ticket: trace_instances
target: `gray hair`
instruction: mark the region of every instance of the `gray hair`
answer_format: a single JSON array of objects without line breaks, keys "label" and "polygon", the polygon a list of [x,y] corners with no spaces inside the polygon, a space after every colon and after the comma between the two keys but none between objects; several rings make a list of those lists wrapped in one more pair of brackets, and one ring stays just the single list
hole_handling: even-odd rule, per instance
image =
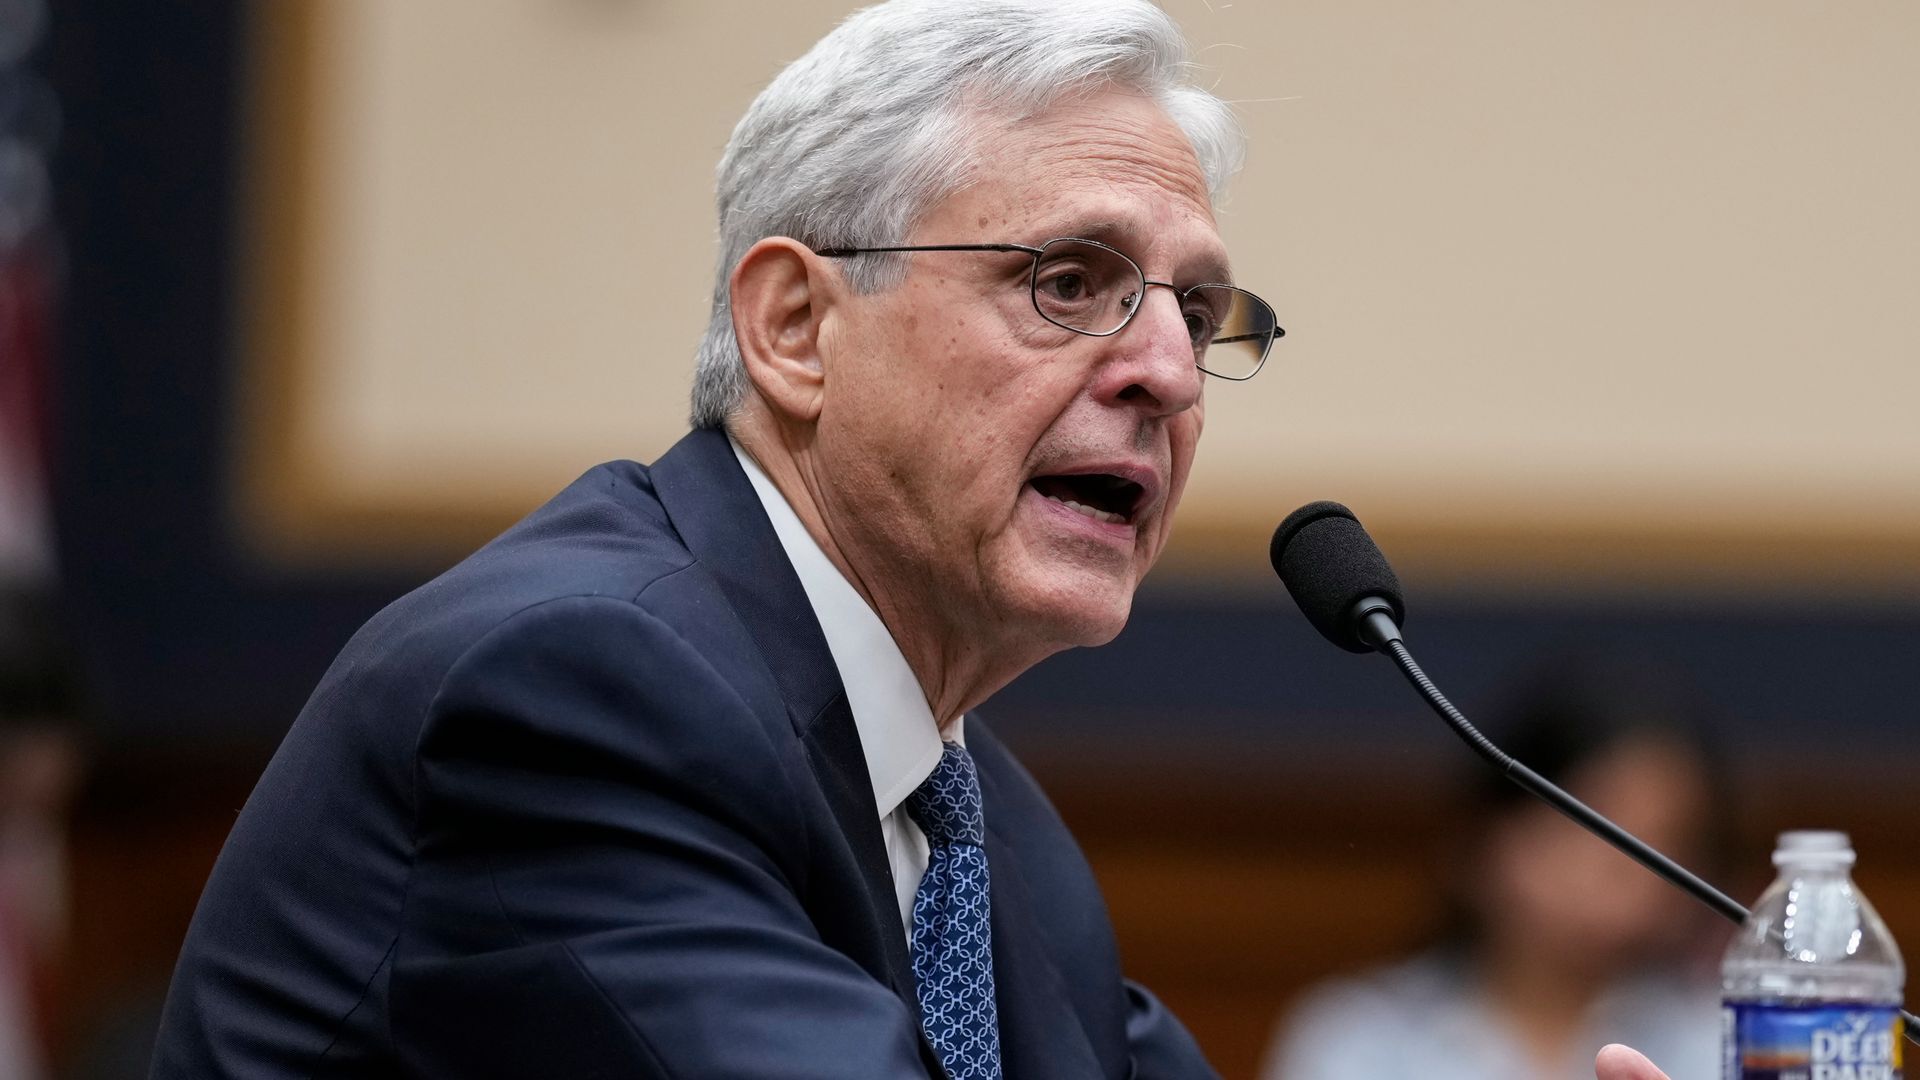
[{"label": "gray hair", "polygon": [[[1245,140],[1226,103],[1189,82],[1186,41],[1170,17],[1146,0],[894,0],[856,12],[788,67],[757,97],[733,132],[718,169],[716,198],[720,247],[709,324],[698,352],[690,418],[695,427],[721,426],[744,402],[748,384],[732,323],[728,278],[751,245],[768,236],[789,236],[813,248],[903,243],[921,216],[965,183],[972,148],[967,120],[975,102],[985,102],[998,116],[1027,117],[1074,93],[1106,83],[1131,89],[1156,102],[1190,140],[1214,198],[1242,161]],[[856,259],[847,270],[850,286],[867,293],[898,283],[898,260]]]}]

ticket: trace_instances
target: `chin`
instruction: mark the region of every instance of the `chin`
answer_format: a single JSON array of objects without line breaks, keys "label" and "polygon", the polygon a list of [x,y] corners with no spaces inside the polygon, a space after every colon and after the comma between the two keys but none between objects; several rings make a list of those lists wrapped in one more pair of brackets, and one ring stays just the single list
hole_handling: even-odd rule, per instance
[{"label": "chin", "polygon": [[1040,636],[1057,643],[1059,648],[1100,646],[1110,642],[1123,630],[1130,615],[1134,589],[1132,581],[1116,582],[1105,575],[1053,574],[1029,595],[1029,603],[1019,605],[1026,621],[1040,630]]}]

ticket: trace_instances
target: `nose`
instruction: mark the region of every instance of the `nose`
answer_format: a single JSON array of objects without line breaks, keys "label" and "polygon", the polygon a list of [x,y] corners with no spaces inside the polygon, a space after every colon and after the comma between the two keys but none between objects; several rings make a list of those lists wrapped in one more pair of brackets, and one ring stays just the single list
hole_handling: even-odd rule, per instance
[{"label": "nose", "polygon": [[1099,373],[1095,394],[1105,403],[1142,410],[1151,415],[1173,415],[1193,407],[1200,399],[1205,374],[1199,370],[1176,288],[1170,284],[1149,281],[1134,317],[1111,339],[1112,354]]}]

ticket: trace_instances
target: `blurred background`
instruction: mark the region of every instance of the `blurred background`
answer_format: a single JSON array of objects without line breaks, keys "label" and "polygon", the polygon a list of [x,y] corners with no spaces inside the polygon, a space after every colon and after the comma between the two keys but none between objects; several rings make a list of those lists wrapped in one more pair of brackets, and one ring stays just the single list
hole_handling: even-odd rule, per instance
[{"label": "blurred background", "polygon": [[[1900,2],[1407,0],[1165,1],[1193,41],[1204,81],[1239,106],[1252,151],[1219,216],[1241,281],[1273,300],[1289,333],[1258,380],[1210,389],[1208,433],[1173,546],[1114,645],[1050,660],[984,710],[1054,794],[1105,886],[1128,967],[1183,1015],[1229,1079],[1254,1077],[1280,1014],[1318,980],[1360,971],[1442,941],[1475,874],[1473,762],[1383,660],[1338,653],[1302,622],[1265,566],[1266,533],[1295,504],[1336,497],[1358,510],[1406,580],[1414,651],[1469,714],[1500,716],[1542,668],[1587,661],[1682,683],[1711,742],[1718,884],[1747,901],[1765,884],[1772,833],[1792,825],[1848,829],[1862,853],[1858,879],[1908,946],[1920,941],[1920,855],[1911,844],[1914,707],[1906,682],[1920,650],[1920,66],[1920,7]],[[0,0],[0,986],[0,1077],[140,1077],[159,999],[201,883],[253,779],[332,656],[360,623],[604,458],[651,459],[677,438],[712,271],[711,174],[734,120],[768,79],[851,9],[843,0],[277,0],[271,3]],[[1724,938],[1679,907],[1662,917],[1697,969]],[[1549,820],[1549,850],[1598,843]],[[1640,873],[1604,852],[1602,876]]]}]

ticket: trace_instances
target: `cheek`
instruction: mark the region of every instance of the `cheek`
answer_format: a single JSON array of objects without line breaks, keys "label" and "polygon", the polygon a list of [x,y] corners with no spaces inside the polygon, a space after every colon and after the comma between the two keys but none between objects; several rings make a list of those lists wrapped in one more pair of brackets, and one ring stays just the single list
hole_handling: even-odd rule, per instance
[{"label": "cheek", "polygon": [[987,529],[1010,512],[1034,446],[1059,407],[1046,405],[1047,387],[1038,385],[1034,374],[1010,362],[1015,350],[1002,349],[931,320],[922,320],[922,329],[939,331],[934,341],[902,341],[898,369],[870,371],[874,383],[858,392],[859,407],[886,434],[867,450],[892,462],[890,470],[899,486],[894,497],[908,501],[915,516],[965,532]]},{"label": "cheek", "polygon": [[1176,420],[1175,444],[1177,449],[1184,442],[1184,452],[1189,461],[1197,450],[1197,445],[1204,428],[1206,407],[1205,396],[1205,379],[1203,378],[1201,396],[1188,411]]},{"label": "cheek", "polygon": [[1169,518],[1184,491],[1196,454],[1204,423],[1203,404],[1196,404],[1192,410],[1173,419],[1169,433],[1170,453],[1170,471],[1167,509]]},{"label": "cheek", "polygon": [[982,339],[952,352],[953,374],[946,380],[945,409],[939,423],[943,435],[954,438],[958,468],[986,483],[1003,484],[1011,473],[1023,476],[1032,454],[1078,398],[1081,388],[1072,367],[1055,354],[1040,353],[1014,345]]}]

